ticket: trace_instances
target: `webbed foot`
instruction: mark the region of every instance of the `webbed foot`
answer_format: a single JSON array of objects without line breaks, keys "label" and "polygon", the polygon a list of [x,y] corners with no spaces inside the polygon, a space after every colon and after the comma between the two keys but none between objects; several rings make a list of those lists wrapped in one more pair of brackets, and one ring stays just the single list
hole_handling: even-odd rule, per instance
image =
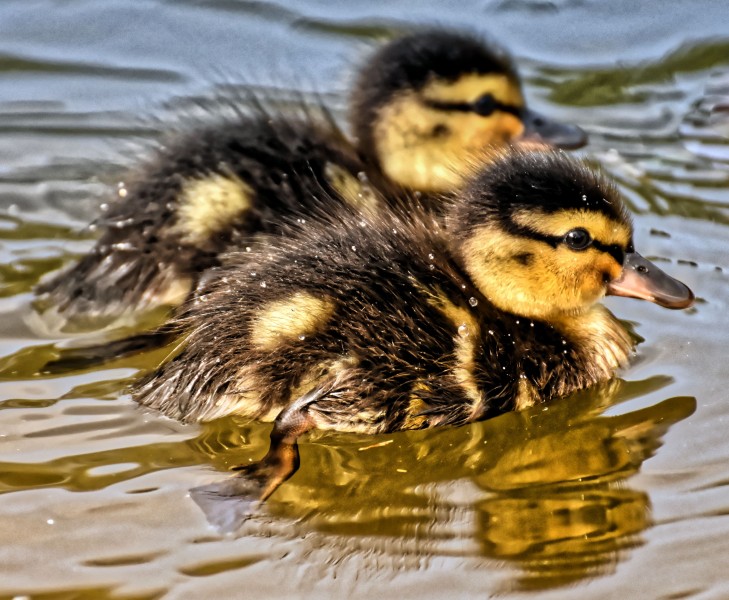
[{"label": "webbed foot", "polygon": [[298,437],[313,428],[315,424],[308,412],[309,407],[321,398],[330,388],[319,388],[306,394],[282,411],[275,420],[269,450],[261,461],[236,467],[237,475],[224,481],[191,489],[191,496],[205,514],[209,522],[222,532],[236,531],[249,519],[258,513],[262,504],[278,487],[298,470],[300,462],[297,441]]},{"label": "webbed foot", "polygon": [[236,531],[249,519],[259,513],[262,504],[283,482],[294,474],[300,465],[297,444],[273,443],[268,453],[260,462],[235,467],[236,475],[224,481],[194,488],[190,491],[192,499],[200,506],[209,522],[220,531],[226,533]]}]

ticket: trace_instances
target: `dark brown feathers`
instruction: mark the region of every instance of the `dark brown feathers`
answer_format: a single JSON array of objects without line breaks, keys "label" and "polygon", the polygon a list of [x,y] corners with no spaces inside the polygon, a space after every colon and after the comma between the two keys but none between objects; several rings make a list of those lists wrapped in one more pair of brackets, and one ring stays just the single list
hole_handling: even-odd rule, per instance
[{"label": "dark brown feathers", "polygon": [[[470,422],[553,398],[606,379],[627,356],[631,343],[621,326],[607,312],[585,313],[586,325],[597,324],[604,339],[584,339],[579,327],[531,319],[495,307],[478,289],[461,264],[458,249],[470,228],[453,217],[447,230],[429,213],[417,208],[405,218],[393,210],[366,218],[345,209],[330,216],[327,223],[308,227],[281,243],[243,254],[231,253],[211,283],[175,323],[185,335],[181,353],[133,387],[133,397],[140,403],[184,421],[206,420],[232,413],[269,420],[304,393],[323,388],[329,391],[308,410],[318,427],[371,433]],[[554,153],[554,162],[542,162],[540,168],[578,173],[573,162]],[[488,177],[476,176],[462,202],[480,204],[489,195],[474,192]],[[484,171],[515,171],[520,160],[502,157]],[[475,215],[453,203],[453,215]],[[588,188],[601,180],[586,178],[587,193],[599,193]]]},{"label": "dark brown feathers", "polygon": [[[332,184],[328,169],[333,165],[355,181],[363,167],[351,146],[330,120],[252,114],[239,116],[190,130],[159,150],[156,156],[135,174],[125,189],[125,196],[116,198],[95,225],[102,232],[99,240],[87,255],[37,288],[40,306],[53,306],[67,319],[90,318],[112,318],[124,312],[148,308],[160,303],[179,304],[204,271],[218,264],[218,253],[233,246],[245,247],[256,233],[280,233],[300,216],[314,212],[321,198],[335,204],[344,201]],[[218,226],[205,225],[205,210],[199,211],[205,235],[194,235],[181,217],[186,187],[218,177],[248,196],[249,204],[240,210],[230,210]]]}]

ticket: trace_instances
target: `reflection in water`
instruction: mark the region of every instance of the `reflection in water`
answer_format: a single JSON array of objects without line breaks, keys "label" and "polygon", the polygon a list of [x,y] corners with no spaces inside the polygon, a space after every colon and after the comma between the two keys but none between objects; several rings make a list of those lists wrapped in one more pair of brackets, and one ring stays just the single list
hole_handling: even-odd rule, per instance
[{"label": "reflection in water", "polygon": [[554,85],[554,79],[563,75],[560,69],[550,68],[542,70],[545,77],[544,85],[550,88],[550,99],[558,104],[576,106],[602,106],[614,104],[646,103],[654,98],[651,91],[645,88],[651,84],[659,84],[669,81],[677,75],[705,70],[726,64],[729,50],[729,40],[718,39],[681,47],[657,60],[644,62],[631,66],[623,64],[613,68],[593,69],[576,72],[558,85]]},{"label": "reflection in water", "polygon": [[[667,428],[694,412],[695,399],[677,396],[638,411],[610,416],[602,414],[608,407],[666,386],[671,378],[656,377],[638,382],[617,381],[562,401],[460,428],[411,432],[375,437],[322,433],[301,444],[302,467],[243,528],[274,527],[281,536],[317,531],[334,553],[343,539],[356,549],[412,556],[416,564],[435,556],[479,556],[512,562],[520,571],[518,587],[544,588],[613,570],[623,551],[639,543],[639,534],[650,524],[648,495],[628,487],[626,480],[656,451]],[[90,435],[95,439],[127,439],[126,447],[57,458],[43,463],[0,462],[0,493],[43,487],[60,487],[74,491],[95,490],[158,470],[207,463],[223,470],[257,459],[268,448],[268,425],[239,423],[232,417],[206,424],[194,439],[134,445],[135,436],[161,433],[170,421],[156,418],[141,420],[143,413],[127,402],[84,408],[70,406],[63,411],[72,417],[99,417],[91,424],[79,418],[67,426],[35,430],[24,438],[61,439]]]},{"label": "reflection in water", "polygon": [[[667,384],[663,377],[640,382],[617,382],[549,406],[511,414],[458,430],[392,436],[394,444],[362,451],[367,445],[336,452],[319,452],[316,465],[306,464],[310,448],[302,449],[302,476],[283,486],[269,509],[283,516],[295,518],[306,515],[307,525],[330,533],[399,536],[416,541],[417,553],[437,555],[462,546],[453,543],[465,537],[474,537],[483,556],[511,561],[522,570],[519,586],[539,588],[557,585],[613,569],[622,551],[639,542],[637,535],[649,525],[649,500],[646,494],[626,487],[626,480],[654,453],[668,428],[695,411],[695,399],[677,396],[636,412],[614,416],[598,416],[606,407]],[[481,490],[467,499],[459,498],[463,486],[448,486],[448,482],[468,478]],[[356,474],[356,480],[348,480],[345,474]]]}]

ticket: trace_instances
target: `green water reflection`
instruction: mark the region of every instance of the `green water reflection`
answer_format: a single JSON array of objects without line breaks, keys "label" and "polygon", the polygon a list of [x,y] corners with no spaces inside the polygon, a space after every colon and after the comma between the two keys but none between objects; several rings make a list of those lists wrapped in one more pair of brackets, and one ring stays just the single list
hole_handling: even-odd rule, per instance
[{"label": "green water reflection", "polygon": [[[558,104],[580,107],[588,107],[621,104],[636,104],[649,102],[655,99],[656,91],[644,86],[668,82],[680,74],[693,73],[721,66],[729,65],[729,40],[717,39],[684,46],[657,60],[642,62],[635,65],[620,65],[614,68],[595,68],[587,70],[569,72],[553,68],[543,68],[540,75],[530,81],[535,84],[549,88],[549,99]],[[559,85],[555,85],[555,81],[559,81]]]}]

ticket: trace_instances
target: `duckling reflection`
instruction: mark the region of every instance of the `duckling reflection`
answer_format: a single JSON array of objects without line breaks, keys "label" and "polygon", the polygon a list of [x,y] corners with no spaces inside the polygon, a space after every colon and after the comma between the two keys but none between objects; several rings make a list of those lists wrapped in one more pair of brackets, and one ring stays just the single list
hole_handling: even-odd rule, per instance
[{"label": "duckling reflection", "polygon": [[[602,414],[609,407],[662,390],[672,382],[665,376],[641,381],[613,381],[563,402],[506,415],[458,429],[411,432],[377,437],[332,434],[305,442],[304,467],[267,503],[267,513],[247,522],[244,531],[255,533],[261,528],[278,536],[298,536],[341,561],[340,544],[346,544],[347,553],[380,554],[378,565],[387,565],[391,557],[394,568],[415,568],[431,558],[456,554],[465,559],[506,561],[518,569],[516,585],[533,589],[559,585],[612,570],[629,549],[641,544],[640,533],[650,526],[650,499],[644,492],[631,488],[629,478],[656,452],[669,428],[695,411],[695,400],[687,397],[673,397],[640,410],[612,416]],[[257,457],[268,445],[267,429],[258,423],[241,424],[234,416],[207,423],[196,438],[111,449],[34,464],[3,462],[0,466],[0,491],[53,487],[82,492],[99,489],[163,469],[208,463],[221,470]],[[211,515],[236,530],[247,516],[236,512],[235,502],[213,505]],[[118,416],[120,426],[139,434],[139,423],[131,406],[121,405]],[[137,464],[135,469],[98,472],[101,465]],[[73,393],[76,398],[92,391],[81,387]]]},{"label": "duckling reflection", "polygon": [[[661,440],[671,426],[692,414],[696,405],[694,398],[674,397],[633,412],[611,416],[601,414],[606,408],[668,386],[671,378],[659,377],[630,383],[619,380],[577,395],[569,401],[506,415],[466,427],[433,433],[409,432],[381,440],[340,438],[337,444],[309,442],[306,449],[307,465],[269,501],[267,511],[278,517],[283,530],[298,522],[297,534],[315,531],[328,535],[346,536],[349,549],[371,551],[373,546],[423,559],[452,554],[508,561],[518,569],[516,586],[534,589],[557,586],[613,570],[626,551],[641,544],[640,534],[651,525],[649,496],[629,486],[629,479],[661,445]],[[208,508],[213,522],[221,528],[238,529],[247,517],[230,499],[223,499]],[[210,457],[222,467],[232,457],[219,455]],[[245,525],[255,532],[256,520]],[[322,543],[336,544],[336,537]]]}]

